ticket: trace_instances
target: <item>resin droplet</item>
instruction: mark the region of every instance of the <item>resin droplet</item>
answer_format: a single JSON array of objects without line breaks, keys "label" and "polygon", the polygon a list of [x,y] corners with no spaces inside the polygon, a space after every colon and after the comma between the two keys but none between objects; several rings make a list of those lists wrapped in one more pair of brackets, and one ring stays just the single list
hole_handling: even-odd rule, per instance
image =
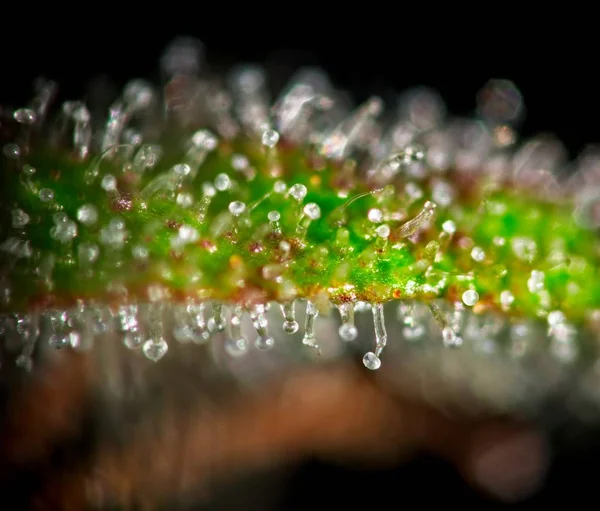
[{"label": "resin droplet", "polygon": [[314,349],[320,349],[316,341],[315,332],[315,322],[318,315],[318,311],[314,303],[309,300],[306,305],[305,330],[304,336],[302,341],[304,345],[308,346]]},{"label": "resin droplet", "polygon": [[150,339],[145,342],[143,346],[143,352],[146,357],[153,362],[157,362],[166,355],[168,349],[168,345],[164,339],[162,337],[157,341]]},{"label": "resin droplet", "polygon": [[339,308],[342,323],[338,330],[338,334],[343,341],[352,341],[356,339],[358,334],[358,331],[354,323],[354,303],[349,302],[339,305],[338,310]]},{"label": "resin droplet", "polygon": [[247,353],[248,349],[247,343],[242,334],[241,330],[241,326],[243,314],[243,310],[242,307],[236,306],[232,312],[229,324],[229,338],[225,340],[224,348],[227,354],[233,357],[238,357]]},{"label": "resin droplet", "polygon": [[270,350],[274,345],[274,341],[268,332],[268,321],[266,315],[266,310],[264,305],[257,305],[250,312],[250,316],[254,327],[258,334],[255,344],[256,348],[260,350]]},{"label": "resin droplet", "polygon": [[475,305],[478,301],[479,297],[478,293],[474,290],[468,290],[463,293],[462,298],[464,304],[471,307]]},{"label": "resin droplet", "polygon": [[284,316],[283,328],[284,332],[291,335],[297,332],[299,328],[299,324],[295,319],[295,305],[293,301],[281,304],[281,309]]},{"label": "resin droplet", "polygon": [[400,238],[408,237],[414,234],[417,230],[425,225],[430,219],[433,215],[436,207],[436,204],[430,201],[427,201],[422,209],[415,218],[412,219],[403,224],[399,229],[398,234]]},{"label": "resin droplet", "polygon": [[369,352],[364,355],[363,359],[363,363],[366,368],[370,370],[378,370],[381,366],[381,360],[374,352]]}]

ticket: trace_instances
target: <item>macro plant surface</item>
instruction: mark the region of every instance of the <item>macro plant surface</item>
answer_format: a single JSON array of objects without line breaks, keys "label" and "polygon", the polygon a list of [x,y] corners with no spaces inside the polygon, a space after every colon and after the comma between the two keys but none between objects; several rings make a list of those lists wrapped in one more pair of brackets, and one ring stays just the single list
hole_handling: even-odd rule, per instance
[{"label": "macro plant surface", "polygon": [[[600,163],[594,152],[583,154],[568,177],[561,177],[563,149],[553,138],[541,137],[521,143],[515,130],[523,108],[521,94],[510,81],[492,80],[481,92],[475,118],[449,118],[439,97],[425,88],[408,92],[386,110],[381,99],[373,97],[352,110],[320,70],[300,70],[272,104],[265,73],[257,66],[236,67],[227,78],[196,74],[195,43],[181,38],[168,49],[161,62],[169,80],[163,89],[141,79],[129,82],[103,118],[95,118],[83,101],[68,101],[54,109],[55,83],[40,81],[31,104],[15,109],[2,126],[7,139],[3,149],[0,299],[5,337],[21,342],[17,364],[29,369],[37,342],[57,347],[85,347],[99,332],[118,332],[126,346],[156,362],[167,354],[170,339],[201,344],[223,333],[226,352],[238,357],[253,349],[266,350],[287,339],[271,333],[273,309],[280,309],[283,333],[297,333],[296,306],[304,306],[303,342],[307,349],[320,349],[316,326],[319,315],[338,314],[340,342],[354,342],[359,334],[354,314],[373,314],[374,347],[362,359],[368,369],[378,369],[388,337],[384,312],[397,308],[400,337],[411,342],[432,335],[440,345],[457,348],[469,343],[487,352],[508,338],[508,350],[524,351],[523,342],[536,338],[560,362],[575,362],[596,350],[600,300],[594,188]],[[251,339],[242,332],[242,323],[248,316],[256,332]]]}]

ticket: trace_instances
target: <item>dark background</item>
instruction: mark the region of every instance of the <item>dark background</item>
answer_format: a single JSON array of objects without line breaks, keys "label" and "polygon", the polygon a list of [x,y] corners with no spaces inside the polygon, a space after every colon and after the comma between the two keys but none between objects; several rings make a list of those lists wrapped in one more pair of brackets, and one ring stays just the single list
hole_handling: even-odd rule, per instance
[{"label": "dark background", "polygon": [[[79,22],[54,12],[41,29],[7,16],[0,37],[2,76],[0,83],[0,103],[18,106],[31,96],[31,81],[41,74],[59,82],[63,96],[77,99],[87,81],[104,72],[120,84],[130,78],[156,75],[160,52],[175,35],[193,35],[205,42],[207,62],[211,67],[242,61],[271,62],[281,69],[303,64],[317,64],[328,70],[333,81],[362,100],[371,92],[384,94],[418,84],[435,87],[444,97],[451,112],[469,114],[475,106],[475,93],[491,78],[511,78],[524,94],[528,116],[521,130],[524,136],[540,132],[555,133],[566,145],[573,157],[587,143],[600,142],[600,82],[594,41],[582,41],[585,30],[565,24],[552,26],[542,19],[518,26],[516,13],[499,29],[487,25],[495,11],[489,3],[490,12],[476,24],[458,28],[450,25],[444,33],[434,28],[430,13],[421,13],[418,18],[393,12],[370,19],[343,21],[336,15],[327,16],[317,7],[298,17],[299,4],[289,4],[267,14],[256,25],[229,4],[230,14],[208,15],[209,5],[176,9],[176,20],[145,20],[144,6],[136,6],[140,14],[134,21],[123,19],[121,10],[106,11],[96,27],[92,22],[101,6],[75,13]],[[500,507],[469,489],[452,469],[436,459],[425,457],[393,470],[377,471],[348,470],[311,461],[294,473],[284,495],[285,509],[320,508],[332,503],[338,508],[401,506],[415,501],[422,505],[475,504],[484,509]],[[577,448],[559,451],[544,491],[522,507],[564,503],[579,505],[596,498],[598,448],[592,441]],[[223,503],[241,499],[245,508],[258,509],[263,502],[260,483],[250,483],[246,493],[223,495]],[[293,18],[301,29],[290,30]],[[541,33],[532,33],[534,25]],[[381,19],[391,17],[385,25]]]}]

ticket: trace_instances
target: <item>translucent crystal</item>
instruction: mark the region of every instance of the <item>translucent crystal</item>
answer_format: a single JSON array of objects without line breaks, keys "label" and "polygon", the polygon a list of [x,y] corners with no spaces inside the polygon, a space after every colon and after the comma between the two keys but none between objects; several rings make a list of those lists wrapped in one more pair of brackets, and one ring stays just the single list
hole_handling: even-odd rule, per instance
[{"label": "translucent crystal", "polygon": [[305,328],[304,336],[302,341],[304,345],[308,346],[317,350],[319,347],[316,341],[315,332],[315,322],[318,315],[318,310],[315,305],[312,301],[308,300],[306,305]]}]

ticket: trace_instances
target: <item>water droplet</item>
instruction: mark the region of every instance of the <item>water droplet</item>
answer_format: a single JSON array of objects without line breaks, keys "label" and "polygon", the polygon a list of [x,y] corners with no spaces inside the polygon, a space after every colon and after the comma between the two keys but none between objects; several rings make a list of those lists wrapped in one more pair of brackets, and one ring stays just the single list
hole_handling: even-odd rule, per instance
[{"label": "water droplet", "polygon": [[370,370],[378,370],[381,366],[381,360],[374,352],[369,352],[364,355],[363,359],[363,363],[366,368]]},{"label": "water droplet", "polygon": [[148,339],[143,345],[143,352],[146,357],[153,362],[157,362],[166,355],[168,349],[168,345],[164,339],[162,338],[156,341],[152,339]]}]

